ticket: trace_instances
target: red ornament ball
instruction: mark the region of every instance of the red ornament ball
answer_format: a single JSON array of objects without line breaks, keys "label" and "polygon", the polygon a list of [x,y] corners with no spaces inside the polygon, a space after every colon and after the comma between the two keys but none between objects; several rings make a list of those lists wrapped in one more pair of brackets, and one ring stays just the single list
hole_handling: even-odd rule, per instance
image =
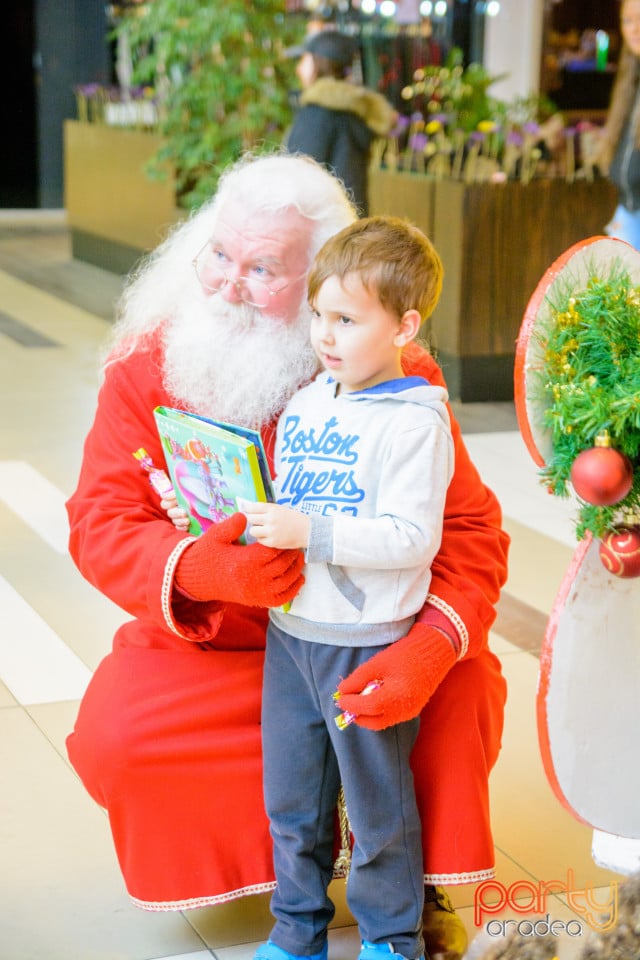
[{"label": "red ornament ball", "polygon": [[609,572],[621,578],[632,578],[640,576],[640,526],[622,526],[617,529],[611,531],[602,539],[599,552],[602,563]]},{"label": "red ornament ball", "polygon": [[611,447],[603,446],[596,446],[582,452],[575,458],[571,470],[571,482],[577,494],[582,500],[597,506],[607,506],[615,504],[627,496],[633,484],[633,468],[630,459]]}]

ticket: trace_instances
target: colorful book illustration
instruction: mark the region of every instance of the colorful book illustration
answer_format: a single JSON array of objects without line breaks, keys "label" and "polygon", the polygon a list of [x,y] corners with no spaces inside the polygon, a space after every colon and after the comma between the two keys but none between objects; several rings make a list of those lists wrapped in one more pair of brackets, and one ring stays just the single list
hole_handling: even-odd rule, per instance
[{"label": "colorful book illustration", "polygon": [[242,509],[242,501],[275,501],[266,456],[260,435],[257,431],[195,415],[177,409],[161,406],[153,410],[169,474],[179,503],[190,516],[189,533],[200,535],[211,525]]}]

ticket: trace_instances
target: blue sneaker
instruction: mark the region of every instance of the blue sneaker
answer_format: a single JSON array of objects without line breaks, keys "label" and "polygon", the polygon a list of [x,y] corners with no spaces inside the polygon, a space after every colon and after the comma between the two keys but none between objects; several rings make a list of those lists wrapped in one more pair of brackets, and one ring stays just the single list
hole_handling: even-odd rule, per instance
[{"label": "blue sneaker", "polygon": [[328,954],[328,945],[327,941],[320,952],[310,955],[298,955],[289,953],[269,940],[259,947],[254,955],[253,960],[327,960]]},{"label": "blue sneaker", "polygon": [[[376,944],[366,941],[362,941],[360,954],[358,960],[384,960],[392,955],[399,960],[409,960],[401,954],[397,953],[390,943]],[[417,960],[425,960],[425,956],[423,955]]]}]

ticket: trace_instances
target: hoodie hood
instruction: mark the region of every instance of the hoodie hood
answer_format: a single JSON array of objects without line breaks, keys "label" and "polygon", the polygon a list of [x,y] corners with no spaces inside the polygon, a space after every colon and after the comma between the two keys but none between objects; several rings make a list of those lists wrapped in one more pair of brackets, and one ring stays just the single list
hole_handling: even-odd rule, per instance
[{"label": "hoodie hood", "polygon": [[300,102],[301,106],[312,105],[322,107],[326,109],[351,113],[359,117],[376,136],[385,137],[394,126],[397,114],[389,102],[379,93],[343,80],[323,76],[301,94]]},{"label": "hoodie hood", "polygon": [[[375,401],[383,400],[414,404],[433,408],[445,423],[449,426],[449,418],[446,406],[448,399],[448,393],[443,387],[431,384],[421,376],[407,376],[378,384],[361,391],[338,394],[341,400],[352,402]],[[335,380],[327,371],[323,371],[317,377],[315,383],[329,385],[334,390]]]}]

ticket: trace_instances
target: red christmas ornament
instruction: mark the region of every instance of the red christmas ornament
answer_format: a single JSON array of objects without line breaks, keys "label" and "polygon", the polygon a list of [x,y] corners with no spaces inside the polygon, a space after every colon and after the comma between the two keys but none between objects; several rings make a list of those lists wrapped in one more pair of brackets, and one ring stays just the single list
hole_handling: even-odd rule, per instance
[{"label": "red christmas ornament", "polygon": [[609,572],[621,578],[632,578],[640,576],[640,526],[622,526],[617,529],[611,531],[602,539],[599,552],[602,563]]},{"label": "red christmas ornament", "polygon": [[571,470],[571,482],[580,499],[597,506],[608,506],[619,502],[629,493],[633,482],[633,468],[630,459],[611,447],[608,434],[604,433],[597,437],[593,448],[581,452],[574,461]]}]

